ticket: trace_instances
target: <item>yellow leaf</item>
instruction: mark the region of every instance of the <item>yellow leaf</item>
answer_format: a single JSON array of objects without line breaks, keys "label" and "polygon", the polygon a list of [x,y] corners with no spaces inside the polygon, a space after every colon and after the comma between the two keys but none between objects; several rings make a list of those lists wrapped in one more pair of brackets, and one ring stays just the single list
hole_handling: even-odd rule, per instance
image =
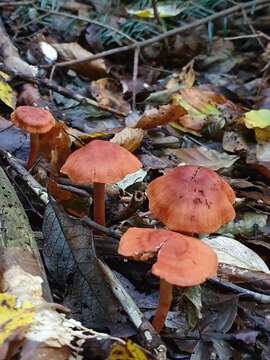
[{"label": "yellow leaf", "polygon": [[253,110],[246,113],[244,118],[244,122],[247,128],[252,128],[252,129],[256,128],[260,128],[263,129],[269,126],[270,126],[270,110],[264,109],[260,110]]},{"label": "yellow leaf", "polygon": [[16,97],[15,94],[9,84],[1,80],[0,81],[0,100],[6,104],[9,107],[13,109],[15,108],[16,101]]},{"label": "yellow leaf", "polygon": [[[172,17],[176,16],[181,13],[184,9],[185,8],[178,7],[177,9],[176,5],[157,5],[157,10],[160,18]],[[147,8],[139,10],[136,10],[131,8],[127,9],[128,13],[139,17],[148,18],[154,18],[154,12],[152,6],[151,8]]]},{"label": "yellow leaf", "polygon": [[113,343],[108,359],[111,360],[147,360],[148,358],[142,349],[141,349],[134,343],[132,341],[128,340],[126,344],[127,345],[125,345],[118,343]]},{"label": "yellow leaf", "polygon": [[270,138],[270,110],[264,109],[260,109],[262,110],[253,110],[246,113],[244,118],[244,122],[247,128],[252,129],[254,129],[255,133],[256,139],[259,142],[268,141]]},{"label": "yellow leaf", "polygon": [[0,347],[4,343],[7,338],[11,335],[19,328],[26,327],[32,323],[35,313],[34,305],[29,302],[18,302],[16,297],[12,295],[5,293],[1,293],[0,296]]},{"label": "yellow leaf", "polygon": [[7,81],[11,79],[10,75],[9,75],[2,71],[0,71],[0,78],[1,78]]}]

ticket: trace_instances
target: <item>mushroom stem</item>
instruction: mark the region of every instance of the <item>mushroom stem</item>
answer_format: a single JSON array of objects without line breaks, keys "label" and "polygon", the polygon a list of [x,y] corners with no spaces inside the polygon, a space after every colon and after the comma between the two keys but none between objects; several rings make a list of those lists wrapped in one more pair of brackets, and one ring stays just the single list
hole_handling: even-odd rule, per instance
[{"label": "mushroom stem", "polygon": [[28,157],[28,159],[26,167],[27,170],[31,169],[37,157],[39,148],[39,134],[30,134],[30,149]]},{"label": "mushroom stem", "polygon": [[105,184],[101,183],[94,183],[93,193],[94,201],[94,221],[99,224],[103,226],[105,226]]},{"label": "mushroom stem", "polygon": [[173,298],[173,285],[162,279],[160,279],[160,291],[159,304],[154,318],[152,324],[155,330],[156,330],[158,334],[163,327]]}]

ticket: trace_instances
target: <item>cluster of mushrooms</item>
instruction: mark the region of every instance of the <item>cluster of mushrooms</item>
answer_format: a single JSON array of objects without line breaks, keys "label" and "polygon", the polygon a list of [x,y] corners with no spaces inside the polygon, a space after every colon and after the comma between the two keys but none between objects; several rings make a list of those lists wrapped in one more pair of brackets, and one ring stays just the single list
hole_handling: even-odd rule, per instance
[{"label": "cluster of mushrooms", "polygon": [[[169,170],[166,174],[155,179],[148,185],[147,192],[149,203],[149,209],[153,216],[165,225],[167,229],[129,228],[121,238],[118,250],[119,254],[127,258],[143,261],[156,256],[156,261],[152,267],[152,273],[160,278],[160,295],[159,304],[153,322],[153,326],[158,333],[164,325],[173,298],[173,285],[180,287],[189,287],[203,283],[208,278],[215,275],[217,271],[218,261],[215,252],[207,245],[195,236],[201,233],[214,233],[223,225],[234,219],[235,213],[233,206],[235,199],[234,191],[218,174],[211,170],[202,167],[192,166],[182,166]],[[61,169],[61,173],[67,175],[74,184],[93,184],[94,220],[98,223],[105,226],[105,185],[118,182],[127,175],[140,169],[143,165],[132,153],[118,145],[108,141],[94,140],[88,144],[70,154]],[[37,154],[40,137],[44,136],[56,125],[53,117],[48,111],[27,106],[21,106],[12,114],[11,119],[18,127],[31,133],[31,145],[27,167],[31,167]]]}]

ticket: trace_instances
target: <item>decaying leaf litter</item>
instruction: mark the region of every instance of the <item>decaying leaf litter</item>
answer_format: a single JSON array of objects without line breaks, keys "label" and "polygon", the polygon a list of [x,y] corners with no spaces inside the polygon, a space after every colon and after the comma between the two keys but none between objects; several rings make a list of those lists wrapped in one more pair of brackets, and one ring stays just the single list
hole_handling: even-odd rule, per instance
[{"label": "decaying leaf litter", "polygon": [[[1,69],[0,76],[0,150],[1,168],[0,201],[1,283],[0,306],[0,359],[48,357],[54,359],[82,358],[99,359],[269,359],[270,304],[269,279],[269,205],[270,154],[269,61],[269,1],[259,0],[255,2],[183,1],[161,3],[154,1],[83,1],[30,1],[1,3],[0,42]],[[40,130],[49,117],[53,120],[53,127]],[[67,171],[67,157],[73,167]],[[93,164],[103,150],[106,154]],[[203,261],[204,253],[212,256]],[[35,107],[45,109],[37,113]]]}]

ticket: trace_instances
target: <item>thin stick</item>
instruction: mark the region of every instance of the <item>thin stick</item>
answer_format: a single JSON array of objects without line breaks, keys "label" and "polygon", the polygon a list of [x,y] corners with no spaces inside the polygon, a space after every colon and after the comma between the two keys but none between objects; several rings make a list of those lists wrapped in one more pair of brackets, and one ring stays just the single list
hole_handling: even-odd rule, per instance
[{"label": "thin stick", "polygon": [[109,228],[107,228],[99,224],[87,217],[84,217],[82,220],[83,224],[84,223],[93,229],[97,230],[97,231],[105,234],[116,239],[120,240],[120,238],[121,236],[116,232]]},{"label": "thin stick", "polygon": [[241,287],[232,283],[220,280],[216,278],[210,278],[212,279],[208,279],[208,282],[226,289],[237,293],[241,296],[251,299],[263,304],[270,304],[270,295],[261,294],[247,289]]},{"label": "thin stick", "polygon": [[[80,59],[56,63],[55,66],[60,67],[70,66],[75,64],[87,62],[91,60],[94,60],[109,56],[114,54],[131,50],[137,47],[145,47],[160,41],[169,37],[174,36],[185,31],[190,30],[197,27],[217,19],[234,13],[250,7],[254,6],[254,1],[250,1],[246,3],[242,3],[221,11],[209,16],[204,18],[171,30],[158,35],[146,40],[117,48],[106,51]],[[261,4],[265,4],[269,3],[269,0],[257,0],[256,3],[257,5]],[[52,65],[45,65],[42,67],[48,67]]]},{"label": "thin stick", "polygon": [[128,114],[109,107],[104,106],[89,98],[87,98],[83,96],[65,88],[59,85],[54,81],[51,81],[47,79],[39,79],[29,78],[28,81],[44,86],[57,92],[67,97],[72,98],[76,100],[81,103],[85,103],[91,105],[95,107],[114,114],[120,116],[127,116]]},{"label": "thin stick", "polygon": [[47,12],[49,14],[65,17],[68,17],[77,20],[89,23],[94,24],[101,27],[105,28],[114,32],[124,37],[133,43],[136,43],[136,40],[131,37],[127,34],[105,23],[98,22],[98,21],[83,17],[67,13],[63,12],[53,11],[54,10],[43,9],[39,7],[34,7],[38,10],[43,12]]},{"label": "thin stick", "polygon": [[225,37],[224,40],[236,40],[241,39],[256,38],[261,37],[267,39],[269,42],[270,40],[270,36],[267,35],[267,34],[260,32],[256,32],[258,33],[252,34],[242,35],[229,37]]},{"label": "thin stick", "polygon": [[138,66],[139,60],[140,48],[138,47],[136,47],[134,51],[134,56],[133,73],[133,80],[132,97],[132,110],[135,111],[136,109],[136,84],[138,73]]},{"label": "thin stick", "polygon": [[12,156],[9,152],[4,150],[0,148],[0,154],[16,172],[20,175],[22,179],[32,190],[45,205],[47,205],[49,201],[48,194],[47,192],[33,177],[18,161],[15,157]]},{"label": "thin stick", "polygon": [[161,27],[161,22],[159,14],[157,5],[157,1],[156,0],[152,0],[152,6],[155,19],[159,27],[160,25]]},{"label": "thin stick", "polygon": [[0,2],[0,7],[11,6],[20,6],[32,4],[33,6],[33,2],[36,2],[34,1],[11,1],[7,2]]}]

